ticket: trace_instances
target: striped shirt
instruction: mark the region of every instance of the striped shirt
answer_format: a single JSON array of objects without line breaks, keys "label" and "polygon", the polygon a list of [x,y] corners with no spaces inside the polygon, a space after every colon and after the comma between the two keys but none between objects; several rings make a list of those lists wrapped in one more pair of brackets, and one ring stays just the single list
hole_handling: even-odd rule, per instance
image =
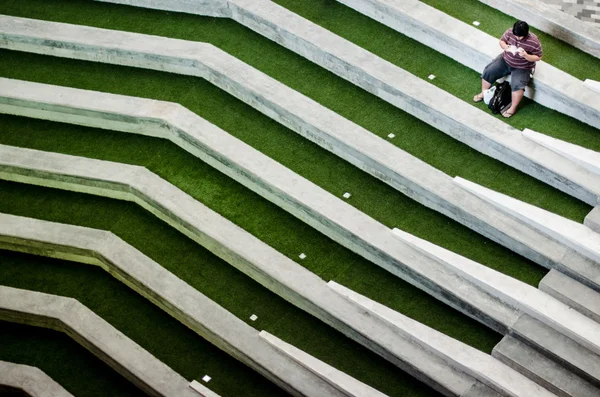
[{"label": "striped shirt", "polygon": [[[501,37],[501,41],[503,41],[509,45],[519,48],[523,48],[528,54],[532,54],[541,57],[542,55],[542,46],[539,40],[535,34],[529,33],[527,37],[521,40],[517,40],[516,36],[512,33],[512,29],[507,29]],[[518,69],[523,69],[532,70],[535,66],[535,62],[528,61],[517,53],[514,54],[506,50],[503,54],[503,58],[509,66]]]}]

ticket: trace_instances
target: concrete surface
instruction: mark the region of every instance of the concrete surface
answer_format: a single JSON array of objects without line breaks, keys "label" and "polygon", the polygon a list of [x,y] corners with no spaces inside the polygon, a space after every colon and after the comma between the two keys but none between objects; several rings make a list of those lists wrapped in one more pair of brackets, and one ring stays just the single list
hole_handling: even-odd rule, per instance
[{"label": "concrete surface", "polygon": [[[144,255],[109,232],[81,227],[0,214],[0,248],[97,265],[162,309],[211,343],[264,376],[293,396],[345,396],[259,338],[256,330]],[[180,395],[198,396],[182,377],[180,388],[184,389]],[[15,303],[12,299],[6,298],[6,303]]]},{"label": "concrete surface", "polygon": [[584,225],[593,230],[597,233],[600,233],[600,206],[596,206],[585,218],[584,221]]},{"label": "concrete surface", "polygon": [[[473,26],[452,17],[418,0],[337,0],[342,3],[391,28],[431,48],[480,73],[494,59],[502,52],[498,44],[499,37],[493,37]],[[537,102],[600,129],[600,93],[591,90],[580,80],[540,60],[537,64],[534,78],[524,95]]]},{"label": "concrete surface", "polygon": [[598,323],[600,323],[600,293],[591,289],[567,276],[555,270],[551,270],[540,282],[539,289],[543,291],[564,303],[568,306],[578,311]]},{"label": "concrete surface", "polygon": [[385,397],[384,394],[369,386],[362,383],[322,361],[311,356],[290,344],[263,330],[258,335],[270,344],[278,349],[283,353],[286,354],[300,364],[325,380],[337,389],[349,396],[356,397]]},{"label": "concrete surface", "polygon": [[[244,4],[245,8],[235,8],[232,15],[240,22],[323,66],[479,151],[510,165],[592,205],[597,205],[600,195],[600,177],[522,137],[520,132],[506,123],[397,67],[268,1],[256,0],[238,0],[237,5]],[[315,128],[302,132],[304,125],[313,126],[303,120],[317,118],[310,112],[317,104],[234,58],[208,44],[152,36],[12,17],[0,17],[0,48],[160,70],[202,77],[297,132],[313,135]],[[330,139],[312,136],[321,145],[331,147]]]},{"label": "concrete surface", "polygon": [[188,388],[188,382],[182,377],[79,302],[74,299],[4,286],[0,286],[0,320],[48,328],[64,332],[150,396],[196,397],[193,391]]},{"label": "concrete surface", "polygon": [[529,346],[510,336],[505,336],[499,344],[494,347],[492,356],[519,372],[526,376],[558,396],[563,397],[596,397],[600,395],[600,389],[591,384]]},{"label": "concrete surface", "polygon": [[543,134],[538,133],[529,129],[524,129],[523,136],[542,145],[547,148],[561,155],[566,157],[572,161],[579,163],[583,167],[596,174],[600,174],[600,152],[593,151],[589,149],[560,140]]},{"label": "concrete surface", "polygon": [[73,397],[73,395],[67,391],[60,385],[38,368],[30,366],[2,361],[0,361],[0,394],[2,394],[2,390],[20,390],[30,397]]},{"label": "concrete surface", "polygon": [[455,180],[458,184],[474,194],[486,200],[507,214],[567,246],[589,260],[589,266],[573,274],[573,269],[570,270],[569,275],[573,275],[578,279],[585,278],[585,284],[600,292],[600,235],[588,227],[540,208],[518,200],[506,195],[499,193],[456,176]]},{"label": "concrete surface", "polygon": [[600,387],[600,355],[597,354],[582,346],[575,341],[557,332],[553,329],[526,314],[521,316],[512,328],[509,334],[519,340],[526,343],[541,353],[550,358],[563,367],[572,372],[596,387]]},{"label": "concrete surface", "polygon": [[404,334],[424,349],[434,352],[448,362],[477,379],[485,386],[504,395],[542,396],[553,395],[540,386],[530,381],[514,370],[508,370],[505,365],[489,355],[455,340],[437,331],[423,325],[370,299],[344,287],[330,280],[329,286],[335,291],[371,314],[380,318],[394,326],[398,332]]},{"label": "concrete surface", "polygon": [[[436,356],[426,352],[385,324],[372,318],[329,289],[321,279],[148,171],[140,167],[0,145],[0,178],[14,181],[77,191],[134,201],[274,292],[327,323],[446,395],[460,394],[472,386],[474,379],[449,366]],[[62,258],[88,263],[99,264],[197,332],[235,357],[237,352],[223,342],[222,329],[209,333],[203,332],[205,324],[198,330],[199,318],[189,315],[199,309],[196,305],[174,311],[179,300],[188,301],[173,295],[166,304],[158,286],[150,292],[144,292],[154,279],[167,279],[173,275],[138,273],[134,275],[119,277],[122,272],[114,269],[116,265],[129,264],[135,258],[142,262],[149,262],[146,258],[111,235],[110,239],[118,242],[103,244],[101,253],[92,255],[88,247],[93,241],[107,239],[92,236],[99,231],[5,216],[0,224],[0,247],[47,255],[57,255]],[[481,318],[504,329],[515,321],[520,314],[509,305],[500,305],[497,299],[453,274],[435,261],[422,263],[422,270],[433,275],[441,284],[434,291],[448,289],[465,301],[460,302],[482,312]],[[188,286],[178,280],[172,280],[178,291]],[[32,241],[46,242],[43,247],[32,247]],[[261,363],[249,351],[243,355]],[[151,264],[158,270],[165,271],[156,264]],[[399,246],[398,241],[392,241],[394,246]],[[94,260],[99,254],[102,261]]]}]

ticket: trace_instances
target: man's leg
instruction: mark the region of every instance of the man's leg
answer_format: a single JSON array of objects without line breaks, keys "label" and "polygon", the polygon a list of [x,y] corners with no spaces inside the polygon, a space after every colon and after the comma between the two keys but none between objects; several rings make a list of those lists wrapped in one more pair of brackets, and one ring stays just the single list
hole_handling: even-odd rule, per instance
[{"label": "man's leg", "polygon": [[516,91],[512,91],[511,96],[511,104],[509,108],[502,114],[506,117],[516,113],[518,106],[522,99],[524,95],[524,89],[521,89]]},{"label": "man's leg", "polygon": [[483,91],[489,89],[496,80],[510,73],[510,69],[503,59],[501,55],[488,64],[485,68],[481,76],[481,85],[482,89],[480,93],[476,95],[473,99],[476,102],[480,102],[483,98]]},{"label": "man's leg", "polygon": [[511,97],[511,106],[501,114],[505,117],[510,117],[515,114],[520,103],[524,95],[525,88],[529,83],[531,76],[531,71],[527,70],[519,69],[513,69],[511,73],[512,74],[511,81],[512,90]]}]

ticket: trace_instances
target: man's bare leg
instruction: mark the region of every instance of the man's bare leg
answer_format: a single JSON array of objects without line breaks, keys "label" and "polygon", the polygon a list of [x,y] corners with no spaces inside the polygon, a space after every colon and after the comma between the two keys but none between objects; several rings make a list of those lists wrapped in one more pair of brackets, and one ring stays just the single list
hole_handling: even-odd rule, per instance
[{"label": "man's bare leg", "polygon": [[482,79],[482,84],[481,82],[482,89],[480,93],[476,95],[475,96],[473,100],[476,101],[474,102],[481,101],[483,98],[483,92],[491,87],[492,84]]},{"label": "man's bare leg", "polygon": [[524,95],[524,91],[523,89],[521,90],[513,91],[511,94],[511,106],[505,111],[501,114],[505,117],[509,117],[516,113],[517,108],[522,99]]}]

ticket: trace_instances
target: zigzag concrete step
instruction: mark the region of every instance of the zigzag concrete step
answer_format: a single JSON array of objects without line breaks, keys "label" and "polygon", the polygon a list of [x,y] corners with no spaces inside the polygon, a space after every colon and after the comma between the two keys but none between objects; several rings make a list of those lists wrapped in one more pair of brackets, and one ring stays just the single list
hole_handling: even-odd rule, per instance
[{"label": "zigzag concrete step", "polygon": [[558,270],[562,271],[600,292],[600,279],[600,235],[587,226],[562,217],[553,213],[515,199],[509,196],[499,193],[456,176],[456,183],[481,198],[494,205],[506,214],[532,227],[551,238],[569,247],[580,254],[583,260],[579,264],[579,268],[564,269],[557,266]]},{"label": "zigzag concrete step", "polygon": [[595,321],[600,323],[600,293],[587,287],[567,276],[555,270],[551,270],[541,281],[538,288],[550,295]]},{"label": "zigzag concrete step", "polygon": [[73,395],[67,391],[60,385],[38,368],[30,366],[2,361],[0,361],[0,395],[3,390],[8,391],[18,390],[23,392],[27,395],[33,397],[73,397]]},{"label": "zigzag concrete step", "polygon": [[[510,165],[592,205],[596,205],[600,197],[600,177],[529,140],[523,138],[518,130],[430,84],[278,6],[271,1],[253,0],[238,0],[232,11],[235,19],[351,81],[478,150]],[[12,17],[0,16],[0,48],[146,68],[202,77],[285,125],[338,153],[340,148],[332,147],[331,138],[324,142],[317,135],[317,126],[328,131],[337,127],[327,123],[333,115],[318,123],[313,121],[323,115],[323,107],[223,52],[208,44],[152,36]],[[301,38],[285,30],[282,26],[293,29]],[[246,8],[237,7],[243,3]]]},{"label": "zigzag concrete step", "polygon": [[600,30],[595,26],[583,22],[539,0],[478,0],[481,2],[499,10],[515,18],[528,21],[530,25],[573,46],[600,59]]},{"label": "zigzag concrete step", "polygon": [[64,332],[150,396],[177,396],[198,397],[189,387],[186,380],[75,299],[8,287],[0,285],[0,320],[48,328]]},{"label": "zigzag concrete step", "polygon": [[[0,178],[15,181],[102,195],[136,202],[282,297],[319,318],[446,395],[462,395],[477,382],[469,376],[449,366],[441,359],[417,346],[394,329],[368,315],[329,289],[323,281],[310,272],[143,168],[139,167],[0,145]],[[90,257],[110,258],[120,255],[117,264],[126,263],[123,252],[132,251],[132,247],[116,249],[117,243],[104,244],[93,250],[102,252],[94,254],[80,252],[92,242],[103,238],[89,236],[97,231],[63,225],[46,226],[47,222],[24,220],[18,217],[4,216],[0,225],[0,247],[54,255],[67,259],[88,262]],[[504,331],[521,315],[512,305],[502,304],[497,298],[459,277],[440,263],[430,260],[409,246],[403,247],[392,237],[387,228],[383,227],[385,234],[380,234],[393,244],[400,256],[418,258],[416,271],[424,272],[441,285],[437,285],[420,275],[416,276],[428,292],[431,284],[433,293],[446,301],[455,294],[460,301],[458,306],[465,305],[467,313]],[[119,277],[126,282],[131,282],[141,294],[146,289],[137,287],[137,272],[134,277]],[[174,313],[175,317],[193,329],[195,323],[189,324],[185,313]],[[126,270],[111,269],[111,273],[119,275]],[[344,208],[353,208],[345,204],[335,209],[344,212]],[[170,314],[173,303],[163,305]],[[32,241],[43,242],[43,246],[38,249]],[[159,293],[149,292],[144,296],[151,297]],[[162,305],[160,298],[154,302]],[[362,220],[371,219],[363,215]]]},{"label": "zigzag concrete step", "polygon": [[[22,86],[23,82],[0,80],[0,86],[13,93],[26,93],[2,106],[6,112],[115,129],[166,137],[190,152],[273,202],[343,245],[396,275],[427,291],[447,303],[503,333],[518,317],[513,310],[500,309],[480,291],[466,291],[462,281],[448,275],[448,270],[421,254],[415,257],[415,251],[408,245],[403,247],[390,234],[388,229],[346,203],[326,192],[178,105],[143,99],[111,95],[37,84]],[[414,179],[421,178],[428,171],[433,171],[426,179],[444,191],[454,187],[452,179],[428,166],[428,168],[415,168]],[[525,237],[531,239],[530,246],[554,251],[554,260],[560,262],[566,251],[554,245],[544,246],[543,239],[532,237],[532,230],[525,228]],[[12,154],[4,156],[9,167],[28,168],[27,160],[43,156],[24,156],[20,161],[14,148],[5,149]],[[459,189],[456,202],[462,202],[473,208],[478,207],[473,196]],[[524,227],[517,222],[506,217],[510,221],[508,231]],[[495,209],[490,206],[483,206],[480,214],[495,214]],[[396,158],[405,164],[418,165],[423,162],[409,162],[411,158]],[[419,185],[408,187],[419,193],[427,193]],[[113,198],[114,192],[106,191],[101,193]],[[424,199],[433,202],[436,196],[429,196]],[[63,163],[62,168],[69,171],[68,163]],[[534,256],[538,261],[541,254],[538,250]],[[567,257],[572,260],[578,256],[574,253]],[[68,187],[72,189],[85,189],[81,187]],[[151,118],[154,113],[160,118]],[[462,215],[462,210],[453,210]]]},{"label": "zigzag concrete step", "polygon": [[[533,287],[480,265],[473,261],[395,228],[392,233],[404,242],[410,244],[431,258],[440,261],[455,270],[462,277],[495,296],[499,301],[507,303],[526,315],[544,324],[558,334],[567,336],[595,354],[600,354],[600,324],[572,310],[567,306],[549,295]],[[521,319],[517,319],[514,323],[510,324],[509,334],[515,325]]]},{"label": "zigzag concrete step", "polygon": [[228,7],[227,2],[223,0],[179,0],[175,1],[171,0],[112,0],[108,1],[100,0],[95,0],[97,1],[128,5],[133,5],[146,8],[169,11],[216,17],[224,17],[230,14]]},{"label": "zigzag concrete step", "polygon": [[531,347],[510,336],[505,336],[499,344],[494,347],[492,356],[536,382],[560,397],[595,397],[600,395],[600,389],[594,386]]},{"label": "zigzag concrete step", "polygon": [[585,218],[584,221],[584,225],[595,231],[596,233],[600,233],[600,206],[596,206]]},{"label": "zigzag concrete step", "polygon": [[259,332],[260,337],[279,350],[292,358],[297,362],[331,384],[336,388],[342,390],[349,396],[379,397],[384,395],[371,387],[362,383],[331,366],[311,356],[290,344],[265,331]]},{"label": "zigzag concrete step", "polygon": [[[0,248],[96,265],[102,268],[223,351],[257,371],[294,396],[349,397],[346,393],[336,389],[329,383],[305,368],[260,338],[256,330],[144,255],[109,232],[105,231],[38,220],[0,213]],[[186,389],[192,392],[186,381]],[[303,274],[296,274],[300,279]],[[163,190],[163,194],[170,193]]]},{"label": "zigzag concrete step", "polygon": [[600,153],[580,146],[576,145],[548,136],[541,134],[529,129],[524,129],[523,136],[542,145],[547,148],[577,163],[596,174],[600,174]]},{"label": "zigzag concrete step", "polygon": [[600,81],[590,80],[592,79],[586,79],[584,82],[584,86],[585,86],[592,90],[600,93]]},{"label": "zigzag concrete step", "polygon": [[[520,395],[525,392],[522,385],[522,377],[511,371],[506,371],[506,366],[489,355],[461,343],[439,332],[425,326],[368,298],[348,289],[337,283],[331,281],[327,284],[335,291],[368,312],[395,327],[398,332],[404,334],[424,349],[431,351],[476,378],[481,379],[484,386],[479,391],[481,396],[496,395],[494,390],[501,391],[507,395]],[[540,388],[533,388],[528,390],[533,395],[544,394]]]},{"label": "zigzag concrete step", "polygon": [[[472,26],[450,16],[420,1],[414,0],[337,0],[340,2],[405,35],[422,43],[480,73],[499,54],[498,39]],[[580,80],[540,60],[536,65],[535,77],[525,91],[526,96],[545,106],[563,113],[600,129],[600,93],[590,89]]]},{"label": "zigzag concrete step", "polygon": [[596,387],[600,387],[600,356],[573,340],[557,332],[553,329],[524,313],[514,325],[511,329],[509,334],[519,340],[533,347],[539,352],[550,358],[559,364],[582,378]]}]

